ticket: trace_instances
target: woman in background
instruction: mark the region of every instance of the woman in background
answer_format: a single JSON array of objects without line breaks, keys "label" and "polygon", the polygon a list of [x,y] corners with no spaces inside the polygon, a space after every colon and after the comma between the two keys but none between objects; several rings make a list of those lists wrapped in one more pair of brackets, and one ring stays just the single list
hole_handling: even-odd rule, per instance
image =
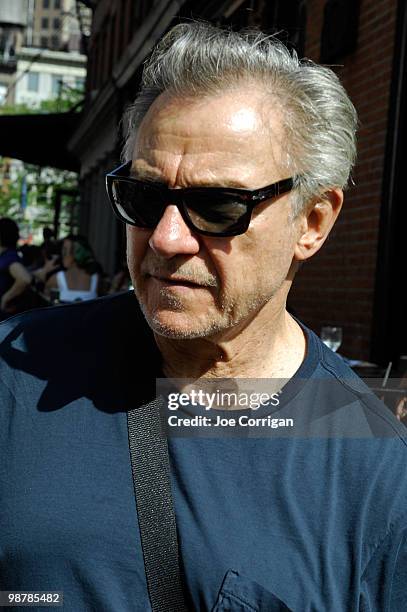
[{"label": "woman in background", "polygon": [[63,240],[62,247],[62,261],[64,269],[57,272],[49,278],[45,286],[46,291],[51,295],[53,290],[59,290],[59,301],[65,303],[93,299],[99,296],[100,272],[100,265],[96,262],[91,248],[87,240],[82,236],[69,235]]}]

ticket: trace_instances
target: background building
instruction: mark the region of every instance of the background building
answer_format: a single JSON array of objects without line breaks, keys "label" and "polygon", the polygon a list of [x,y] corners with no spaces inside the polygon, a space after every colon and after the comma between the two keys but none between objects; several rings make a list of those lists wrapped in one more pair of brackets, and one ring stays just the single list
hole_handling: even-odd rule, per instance
[{"label": "background building", "polygon": [[329,323],[340,325],[344,332],[343,354],[386,364],[391,359],[395,365],[399,356],[407,353],[407,337],[405,324],[406,300],[403,284],[405,277],[404,231],[406,211],[401,182],[406,163],[406,78],[405,69],[407,34],[407,14],[405,0],[345,1],[307,2],[306,56],[333,65],[357,108],[360,121],[358,140],[358,162],[353,176],[355,185],[347,192],[343,209],[331,236],[319,254],[303,267],[292,292],[291,303],[300,316],[318,333],[322,325]]},{"label": "background building", "polygon": [[18,220],[23,234],[34,237],[41,232],[41,225],[52,223],[63,231],[76,229],[78,199],[77,182],[77,161],[67,153],[64,144],[76,125],[84,90],[87,57],[79,51],[86,51],[90,31],[91,9],[83,4],[74,0],[1,0],[0,5],[0,59],[0,154],[4,156],[0,161],[0,208]]},{"label": "background building", "polygon": [[0,105],[4,103],[6,99],[9,85],[13,79],[17,63],[17,55],[23,43],[25,30],[27,23],[27,0],[2,0],[0,3]]},{"label": "background building", "polygon": [[37,49],[24,47],[19,51],[14,81],[9,85],[7,103],[26,104],[32,107],[38,107],[43,101],[58,98],[64,89],[83,91],[86,75],[86,56],[73,52],[42,50],[39,54]]},{"label": "background building", "polygon": [[52,98],[58,95],[61,82],[66,82],[68,86],[83,88],[85,73],[87,44],[89,39],[92,13],[90,8],[77,0],[1,0],[0,5],[0,105],[22,102],[35,105],[43,100]]},{"label": "background building", "polygon": [[25,45],[34,47],[65,51],[83,52],[83,36],[90,36],[91,10],[82,3],[75,0],[28,0],[28,24]]}]

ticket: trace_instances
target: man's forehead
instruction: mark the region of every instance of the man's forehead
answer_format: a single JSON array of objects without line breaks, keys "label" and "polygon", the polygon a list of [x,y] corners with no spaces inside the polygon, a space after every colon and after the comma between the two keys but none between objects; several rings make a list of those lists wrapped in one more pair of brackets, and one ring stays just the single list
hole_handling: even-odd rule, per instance
[{"label": "man's forehead", "polygon": [[[266,122],[260,103],[265,97],[249,96],[246,91],[224,94],[202,99],[182,100],[163,94],[155,101],[141,124],[133,156],[133,171],[141,178],[148,180],[160,180],[161,172],[157,172],[156,168],[166,164],[174,165],[181,164],[187,169],[191,166],[201,166],[208,169],[208,184],[212,183],[211,170],[217,173],[219,165],[227,170],[224,174],[224,186],[245,186],[245,180],[250,178],[257,168],[261,169],[263,165],[276,165],[281,156],[280,151],[283,140],[280,113],[270,111],[270,119]],[[235,181],[234,177],[226,184],[229,177],[228,165],[234,176],[237,168],[241,168],[243,182]],[[204,175],[201,181],[204,185],[205,179]]]},{"label": "man's forehead", "polygon": [[226,143],[231,142],[236,139],[249,139],[255,136],[267,138],[271,132],[274,139],[282,136],[283,128],[281,111],[279,105],[274,102],[272,95],[266,95],[264,91],[249,91],[245,88],[241,88],[216,94],[190,98],[175,97],[165,92],[156,99],[148,111],[141,124],[139,131],[139,139],[152,140],[170,136],[175,139],[189,138],[203,141],[214,138],[221,139]]},{"label": "man's forehead", "polygon": [[[261,109],[256,96],[252,98],[245,93],[237,93],[233,97],[229,91],[228,93],[185,100],[164,94],[160,95],[149,109],[145,119],[151,130],[157,122],[165,128],[171,129],[172,125],[176,124],[179,130],[186,134],[193,133],[198,130],[204,134],[221,125],[227,127],[231,133],[246,133],[250,134],[253,129],[259,129],[263,123]],[[183,120],[186,117],[195,117],[201,121],[190,123]],[[149,120],[154,119],[153,125]]]},{"label": "man's forehead", "polygon": [[[233,176],[234,173],[228,174],[225,168],[223,175],[220,168],[218,168],[219,172],[214,176],[210,169],[200,167],[199,172],[194,175],[190,174],[190,179],[186,183],[185,187],[190,183],[195,186],[204,187],[211,187],[218,186],[234,188],[241,188],[245,189],[250,188],[250,175],[247,173],[240,173],[240,176]],[[134,159],[130,171],[130,176],[136,179],[149,182],[167,184],[170,182],[158,163],[155,165],[151,165],[143,158],[138,157]]]}]

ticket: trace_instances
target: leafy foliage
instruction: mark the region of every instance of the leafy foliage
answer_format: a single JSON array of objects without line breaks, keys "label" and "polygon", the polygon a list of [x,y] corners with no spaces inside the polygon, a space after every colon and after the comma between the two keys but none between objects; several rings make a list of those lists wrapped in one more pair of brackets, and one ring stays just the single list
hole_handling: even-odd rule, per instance
[{"label": "leafy foliage", "polygon": [[0,106],[0,115],[36,114],[41,113],[59,113],[71,111],[80,106],[83,101],[84,94],[83,89],[79,89],[71,87],[65,84],[62,84],[60,94],[55,98],[41,101],[39,105],[29,104],[24,103]]}]

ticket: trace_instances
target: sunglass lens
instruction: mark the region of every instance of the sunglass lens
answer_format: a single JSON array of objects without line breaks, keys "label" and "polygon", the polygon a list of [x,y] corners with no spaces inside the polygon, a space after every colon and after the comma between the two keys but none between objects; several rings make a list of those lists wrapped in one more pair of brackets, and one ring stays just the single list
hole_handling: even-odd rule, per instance
[{"label": "sunglass lens", "polygon": [[197,193],[188,197],[186,202],[186,207],[189,218],[195,227],[199,230],[217,233],[236,232],[238,233],[245,222],[248,212],[247,207],[243,202],[239,202],[235,197],[226,195],[222,196],[217,195],[212,197],[206,193],[201,194]]},{"label": "sunglass lens", "polygon": [[126,222],[140,227],[153,228],[157,225],[164,211],[165,205],[158,191],[148,185],[121,180],[114,180],[112,184],[112,192],[115,203],[119,213]]}]

